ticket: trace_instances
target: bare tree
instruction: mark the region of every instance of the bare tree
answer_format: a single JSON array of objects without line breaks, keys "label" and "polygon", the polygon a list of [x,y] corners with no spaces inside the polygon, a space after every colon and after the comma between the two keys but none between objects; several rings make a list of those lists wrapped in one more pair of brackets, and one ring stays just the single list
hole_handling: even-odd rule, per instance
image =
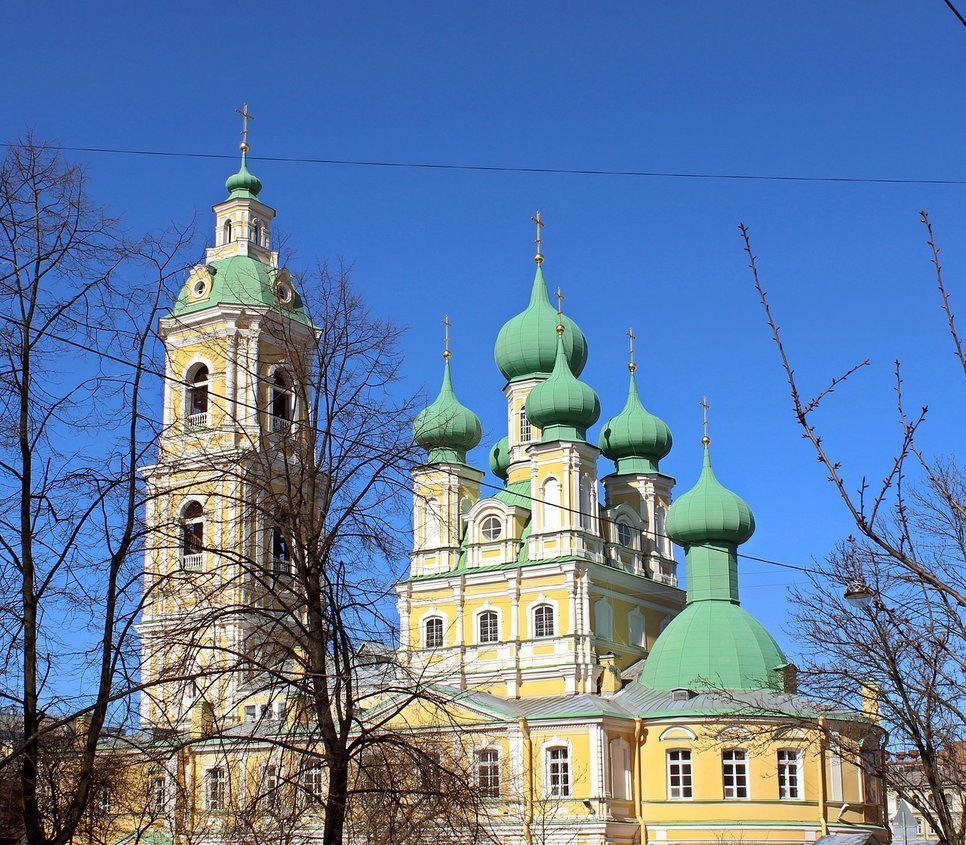
[{"label": "bare tree", "polygon": [[[0,165],[0,501],[0,642],[7,669],[0,684],[0,702],[22,716],[20,728],[0,756],[0,775],[16,783],[17,809],[29,845],[68,843],[84,822],[97,781],[99,745],[109,718],[121,718],[137,682],[131,629],[139,606],[136,556],[142,536],[143,492],[134,469],[155,436],[141,402],[145,383],[151,381],[152,334],[148,328],[187,233],[171,232],[165,239],[130,242],[113,219],[92,202],[83,170],[62,160],[55,149],[29,137],[9,147]],[[72,763],[59,777],[56,801],[43,792],[42,779],[57,745],[67,738]]]},{"label": "bare tree", "polygon": [[[739,226],[755,285],[787,379],[794,417],[854,523],[857,535],[847,538],[814,573],[807,586],[795,591],[795,632],[807,650],[799,681],[809,693],[835,705],[878,712],[895,746],[913,751],[917,765],[890,763],[882,767],[869,760],[895,794],[920,811],[943,843],[962,842],[965,832],[962,813],[966,777],[961,763],[966,721],[962,694],[966,648],[966,481],[956,459],[932,459],[920,451],[916,435],[928,416],[926,407],[911,415],[904,405],[901,365],[895,362],[895,390],[899,435],[895,453],[886,460],[881,483],[872,487],[863,475],[854,492],[839,459],[830,453],[814,418],[833,392],[870,364],[866,359],[836,377],[811,399],[805,398],[761,279],[747,228]],[[954,360],[966,377],[966,361],[929,216],[921,211],[945,324],[951,337]]]}]

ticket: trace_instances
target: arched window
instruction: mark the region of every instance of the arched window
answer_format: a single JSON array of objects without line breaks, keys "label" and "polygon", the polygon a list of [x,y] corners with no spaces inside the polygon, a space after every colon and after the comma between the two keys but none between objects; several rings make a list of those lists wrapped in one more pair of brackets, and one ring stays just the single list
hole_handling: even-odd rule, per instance
[{"label": "arched window", "polygon": [[424,625],[424,648],[441,648],[444,644],[443,619],[437,616],[433,616],[425,620]]},{"label": "arched window", "polygon": [[195,368],[189,379],[187,411],[188,415],[188,424],[192,426],[208,426],[209,396],[209,369],[203,364]]},{"label": "arched window", "polygon": [[272,547],[271,551],[272,559],[272,569],[277,573],[282,573],[291,572],[292,564],[291,554],[288,540],[282,527],[279,523],[285,520],[284,514],[275,523],[272,528]]},{"label": "arched window", "polygon": [[478,789],[482,797],[491,798],[496,798],[500,796],[500,779],[499,752],[495,749],[482,749],[475,752]]},{"label": "arched window", "polygon": [[656,550],[661,554],[666,554],[666,545],[665,528],[666,512],[663,506],[659,505],[655,509],[654,541]]},{"label": "arched window", "polygon": [[223,226],[223,244],[227,244],[232,242],[233,238],[232,227],[232,223],[230,219],[226,219]]},{"label": "arched window", "polygon": [[630,526],[621,521],[618,521],[615,526],[616,532],[616,538],[619,545],[626,547],[631,547],[633,538]]},{"label": "arched window", "polygon": [[526,445],[532,441],[532,426],[524,408],[519,409],[518,416],[518,430],[520,445]]},{"label": "arched window", "polygon": [[494,611],[483,611],[478,618],[478,641],[481,643],[493,643],[499,641],[499,635],[498,614]]},{"label": "arched window", "polygon": [[488,516],[483,521],[481,525],[481,535],[485,541],[495,541],[501,537],[503,530],[503,524],[501,519],[496,516]]},{"label": "arched window", "polygon": [[192,501],[184,509],[182,515],[182,566],[186,569],[201,569],[203,563],[204,541],[204,510],[202,504],[196,501]]},{"label": "arched window", "polygon": [[442,532],[442,519],[440,503],[438,499],[434,498],[430,498],[426,500],[425,513],[425,523],[424,527],[425,535],[425,541],[424,545],[428,548],[433,548],[439,546]]},{"label": "arched window", "polygon": [[600,598],[594,605],[594,632],[597,637],[608,640],[613,639],[613,611],[609,601],[605,598]]},{"label": "arched window", "polygon": [[583,475],[580,480],[579,491],[579,496],[580,526],[582,530],[589,531],[592,525],[592,489],[590,479]]},{"label": "arched window", "polygon": [[571,794],[569,748],[565,746],[553,746],[546,750],[547,793],[551,796],[558,797],[567,797]]},{"label": "arched window", "polygon": [[270,409],[271,419],[271,430],[275,432],[288,430],[293,419],[294,403],[292,394],[287,379],[280,370],[274,374],[271,389],[271,405]]},{"label": "arched window", "polygon": [[645,617],[636,607],[628,616],[629,638],[629,645],[641,648],[645,647]]},{"label": "arched window", "polygon": [[548,604],[540,604],[535,607],[533,611],[533,630],[535,638],[552,637],[555,635],[555,629],[554,608]]},{"label": "arched window", "polygon": [[548,477],[542,487],[543,513],[544,530],[558,530],[561,523],[561,506],[560,483],[555,477]]},{"label": "arched window", "polygon": [[258,245],[260,242],[260,223],[257,218],[253,218],[249,224],[249,239],[253,244]]}]

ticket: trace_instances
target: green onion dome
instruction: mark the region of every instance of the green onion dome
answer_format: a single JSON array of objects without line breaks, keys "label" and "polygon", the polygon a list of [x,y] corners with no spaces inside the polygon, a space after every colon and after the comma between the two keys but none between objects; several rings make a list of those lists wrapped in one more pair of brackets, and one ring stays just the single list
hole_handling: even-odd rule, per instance
[{"label": "green onion dome", "polygon": [[507,479],[510,457],[509,436],[504,436],[492,448],[489,455],[489,466],[494,475],[505,481]]},{"label": "green onion dome", "polygon": [[479,444],[481,437],[481,425],[478,417],[459,402],[453,390],[448,357],[444,365],[444,374],[441,389],[434,402],[418,414],[414,422],[414,436],[417,443],[428,451],[427,463],[464,463],[467,451]]},{"label": "green onion dome", "polygon": [[666,524],[666,534],[674,541],[684,546],[716,542],[738,545],[748,540],[754,532],[755,524],[751,509],[745,501],[719,483],[712,470],[707,438],[705,438],[703,468],[698,481],[694,487],[675,501],[668,512]]},{"label": "green onion dome", "polygon": [[645,409],[639,398],[634,370],[630,375],[630,384],[626,404],[620,413],[605,423],[599,437],[599,446],[605,456],[615,461],[617,474],[659,472],[659,461],[669,453],[672,445],[671,431],[662,420]]},{"label": "green onion dome", "polygon": [[557,326],[557,345],[555,362],[550,376],[535,386],[528,395],[525,406],[527,416],[531,423],[541,429],[543,441],[560,440],[586,440],[586,429],[598,419],[600,411],[599,399],[591,387],[577,379],[571,370],[566,352],[565,329],[562,324]]},{"label": "green onion dome", "polygon": [[[536,271],[528,307],[503,325],[498,335],[494,352],[495,361],[503,376],[509,381],[548,375],[554,368],[556,349],[555,330],[559,316],[550,303],[546,283],[539,265]],[[572,373],[578,377],[587,361],[587,342],[582,332],[569,317],[563,316],[563,323],[566,329],[564,344],[567,362]]]},{"label": "green onion dome", "polygon": [[256,197],[262,188],[262,184],[258,178],[247,169],[246,152],[242,152],[241,166],[238,172],[230,176],[226,181],[225,186],[231,196],[238,196],[250,198]]}]

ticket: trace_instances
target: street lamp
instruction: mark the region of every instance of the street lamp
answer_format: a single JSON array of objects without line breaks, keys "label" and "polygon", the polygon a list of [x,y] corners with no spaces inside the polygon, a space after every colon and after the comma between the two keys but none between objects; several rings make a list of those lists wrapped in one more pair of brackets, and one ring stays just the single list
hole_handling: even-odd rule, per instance
[{"label": "street lamp", "polygon": [[873,595],[867,584],[861,577],[857,577],[850,582],[847,587],[844,594],[845,600],[854,607],[862,610],[866,610],[871,606]]}]

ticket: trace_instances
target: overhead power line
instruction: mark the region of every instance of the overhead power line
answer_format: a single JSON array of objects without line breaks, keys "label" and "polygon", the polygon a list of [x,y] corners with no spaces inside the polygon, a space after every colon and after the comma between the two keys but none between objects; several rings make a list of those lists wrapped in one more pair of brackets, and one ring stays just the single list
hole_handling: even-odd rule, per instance
[{"label": "overhead power line", "polygon": [[[248,155],[249,161],[297,164],[469,172],[643,178],[817,183],[840,184],[917,185],[966,185],[966,179],[935,179],[892,177],[859,177],[703,172],[534,167],[507,165],[460,164],[431,162],[414,162]],[[58,146],[54,145],[54,149],[66,152],[180,158],[238,160],[236,155],[212,153],[96,147]],[[4,142],[4,148],[16,145]]]}]

